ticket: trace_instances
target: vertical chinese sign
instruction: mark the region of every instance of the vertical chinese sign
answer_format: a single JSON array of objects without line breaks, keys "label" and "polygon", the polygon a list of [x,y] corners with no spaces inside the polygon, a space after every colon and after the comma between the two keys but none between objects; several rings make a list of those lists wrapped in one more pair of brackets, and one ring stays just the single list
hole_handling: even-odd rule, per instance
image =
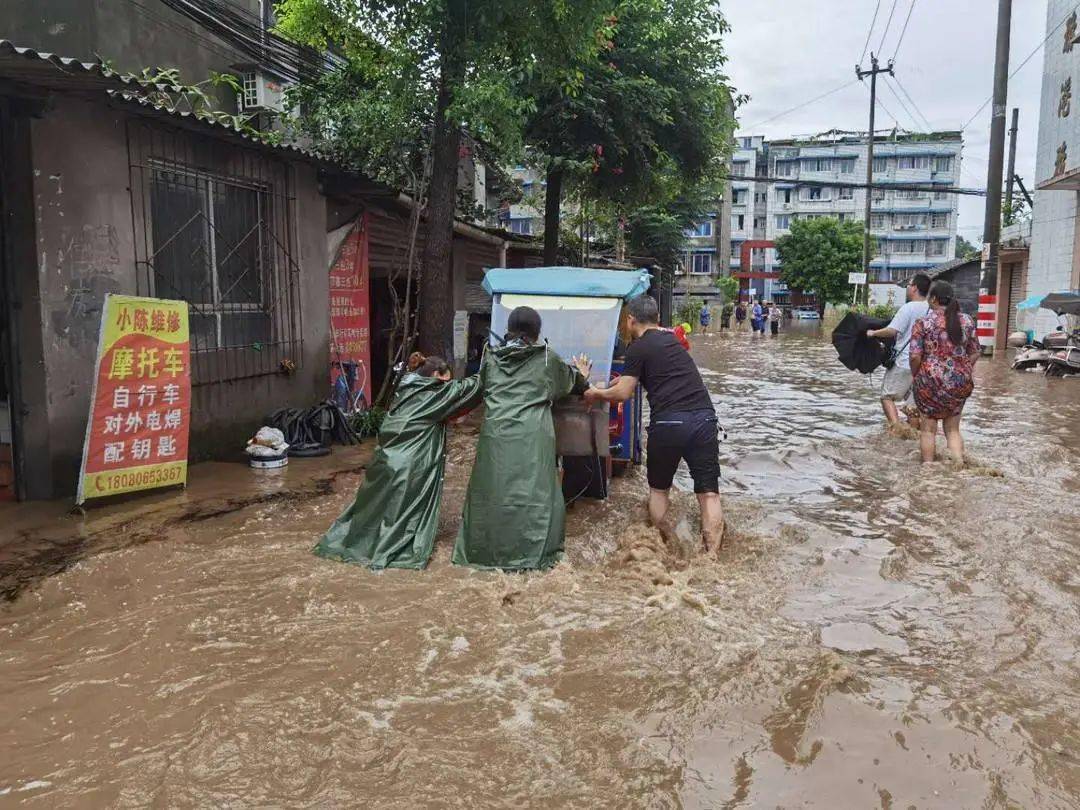
[{"label": "vertical chinese sign", "polygon": [[97,497],[186,483],[191,392],[188,306],[186,302],[107,294],[105,299],[95,373],[95,382],[80,474],[77,503]]},{"label": "vertical chinese sign", "polygon": [[331,386],[338,390],[338,377],[345,373],[349,394],[349,406],[354,405],[358,394],[363,393],[365,402],[371,404],[370,351],[369,267],[369,249],[366,214],[355,223],[344,241],[330,270],[329,283],[331,340]]}]

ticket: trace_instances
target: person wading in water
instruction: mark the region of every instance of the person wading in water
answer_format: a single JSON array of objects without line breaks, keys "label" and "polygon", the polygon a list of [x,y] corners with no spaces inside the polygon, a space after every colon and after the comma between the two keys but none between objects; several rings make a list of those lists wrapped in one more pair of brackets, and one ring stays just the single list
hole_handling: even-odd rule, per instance
[{"label": "person wading in water", "polygon": [[475,376],[454,382],[448,364],[439,357],[426,357],[418,352],[411,355],[392,404],[379,430],[379,442],[353,503],[335,521],[313,551],[320,556],[364,565],[373,569],[394,568],[423,569],[432,555],[443,486],[445,459],[446,420],[458,412],[478,405],[481,397],[480,380]]},{"label": "person wading in water", "polygon": [[573,369],[541,340],[542,318],[532,307],[520,306],[509,312],[505,345],[486,350],[479,373],[485,411],[465,500],[462,521],[452,556],[452,563],[477,568],[511,570],[545,569],[558,562],[564,546],[565,505],[556,468],[556,445],[551,404],[565,396],[586,391],[591,365],[585,356],[577,357]]},{"label": "person wading in water", "polygon": [[648,504],[650,520],[670,543],[673,533],[667,518],[670,502],[669,493],[679,462],[685,458],[692,477],[701,512],[703,546],[706,551],[719,549],[723,539],[724,527],[719,484],[720,473],[717,418],[712,401],[694,361],[673,334],[659,327],[657,303],[653,297],[643,295],[628,301],[627,308],[629,330],[634,339],[627,351],[623,373],[611,387],[603,389],[592,387],[584,394],[588,401],[622,402],[633,396],[639,380],[647,392],[651,415],[647,452],[647,474],[650,491]]},{"label": "person wading in water", "polygon": [[915,401],[921,416],[920,448],[923,462],[933,462],[935,455],[935,446],[938,421],[942,421],[949,452],[956,463],[964,463],[964,448],[960,428],[961,412],[974,387],[973,372],[981,351],[974,322],[970,316],[961,312],[952,286],[945,281],[935,281],[929,291],[930,313],[914,323],[910,349],[910,367],[914,380],[913,388]]},{"label": "person wading in water", "polygon": [[928,313],[927,296],[932,281],[926,273],[916,273],[907,286],[907,301],[896,313],[888,325],[880,329],[871,329],[867,331],[868,338],[893,339],[897,348],[894,366],[887,369],[882,382],[881,395],[882,408],[889,424],[896,425],[900,424],[898,405],[907,399],[912,387],[913,376],[910,366],[910,351],[914,324]]}]

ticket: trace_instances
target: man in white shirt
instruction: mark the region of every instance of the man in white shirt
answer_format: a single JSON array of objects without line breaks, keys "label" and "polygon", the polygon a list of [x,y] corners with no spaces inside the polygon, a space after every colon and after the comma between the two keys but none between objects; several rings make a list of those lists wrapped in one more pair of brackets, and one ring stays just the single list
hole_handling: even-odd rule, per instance
[{"label": "man in white shirt", "polygon": [[894,339],[897,352],[895,363],[892,368],[886,370],[882,385],[881,400],[884,412],[889,423],[899,425],[900,419],[897,404],[907,400],[913,381],[909,359],[909,345],[914,324],[928,313],[928,305],[926,299],[932,279],[924,273],[918,273],[908,282],[907,293],[908,301],[897,311],[889,325],[880,329],[866,331],[869,338]]}]

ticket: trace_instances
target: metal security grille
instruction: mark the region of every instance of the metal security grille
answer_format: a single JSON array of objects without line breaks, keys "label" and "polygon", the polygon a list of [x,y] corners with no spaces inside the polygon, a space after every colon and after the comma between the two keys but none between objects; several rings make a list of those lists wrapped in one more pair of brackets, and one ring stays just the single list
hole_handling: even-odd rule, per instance
[{"label": "metal security grille", "polygon": [[130,122],[128,131],[136,260],[139,294],[189,302],[194,385],[277,373],[285,359],[299,366],[302,352],[299,271],[292,252],[294,200],[290,193],[290,169],[286,163],[268,158],[256,150],[142,122]]}]

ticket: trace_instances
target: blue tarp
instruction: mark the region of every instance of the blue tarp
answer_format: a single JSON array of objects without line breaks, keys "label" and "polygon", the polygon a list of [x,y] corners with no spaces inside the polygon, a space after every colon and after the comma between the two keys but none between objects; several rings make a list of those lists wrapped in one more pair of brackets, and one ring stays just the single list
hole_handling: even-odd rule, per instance
[{"label": "blue tarp", "polygon": [[644,270],[630,271],[608,270],[571,267],[541,267],[537,268],[492,268],[487,271],[483,283],[483,288],[491,295],[507,293],[538,295],[553,295],[597,297],[629,299],[648,291],[652,275]]},{"label": "blue tarp", "polygon": [[1036,296],[1031,296],[1017,304],[1017,309],[1037,309],[1041,307],[1044,295],[1034,295]]}]

